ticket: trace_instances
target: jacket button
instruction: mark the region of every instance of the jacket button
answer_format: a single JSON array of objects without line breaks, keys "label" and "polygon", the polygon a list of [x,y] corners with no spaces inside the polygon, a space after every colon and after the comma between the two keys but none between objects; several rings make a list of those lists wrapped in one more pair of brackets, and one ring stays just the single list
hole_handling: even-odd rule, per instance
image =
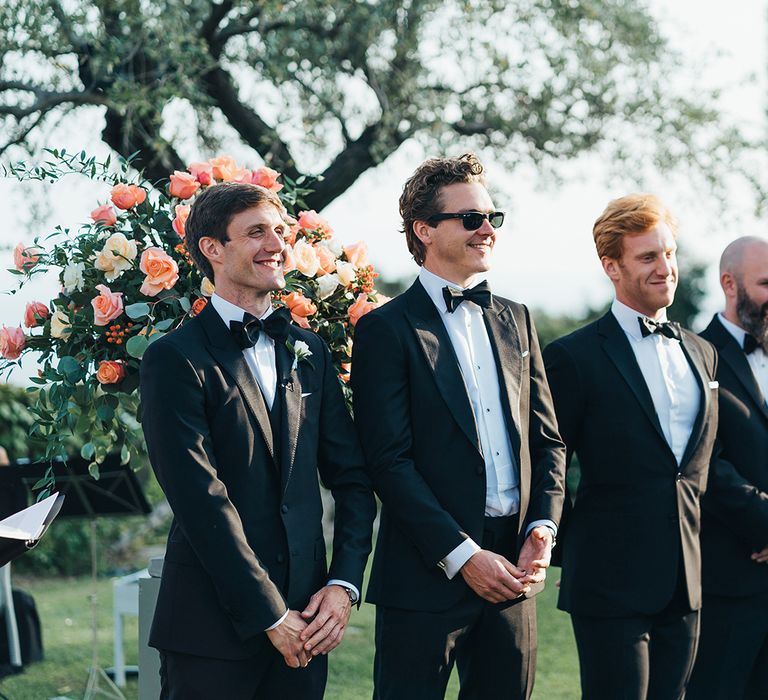
[{"label": "jacket button", "polygon": [[278,554],[276,558],[277,563],[281,564],[284,563],[285,559],[285,556],[282,554]]},{"label": "jacket button", "polygon": [[286,504],[283,504],[281,507],[281,512],[284,514],[288,512],[289,508]]},{"label": "jacket button", "polygon": [[681,473],[677,473],[676,477],[676,481],[678,482],[682,481],[683,478]]},{"label": "jacket button", "polygon": [[476,468],[476,472],[478,475],[482,475],[484,472],[484,468],[482,467],[478,467]]}]

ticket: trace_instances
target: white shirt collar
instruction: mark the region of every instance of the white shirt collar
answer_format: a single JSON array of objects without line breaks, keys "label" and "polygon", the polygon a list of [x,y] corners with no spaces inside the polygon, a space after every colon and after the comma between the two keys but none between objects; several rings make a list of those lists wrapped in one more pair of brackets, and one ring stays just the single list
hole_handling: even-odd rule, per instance
[{"label": "white shirt collar", "polygon": [[722,313],[718,313],[718,318],[726,330],[733,336],[740,348],[744,348],[744,341],[747,334],[747,331],[726,319]]},{"label": "white shirt collar", "polygon": [[422,266],[419,272],[418,279],[433,302],[439,311],[445,314],[448,313],[442,291],[444,287],[448,286],[460,290],[467,289],[481,282],[485,277],[481,275],[477,275],[473,277],[472,281],[468,287],[464,287],[439,277]]},{"label": "white shirt collar", "polygon": [[[244,315],[246,311],[240,307],[226,300],[215,293],[211,297],[211,303],[228,328],[231,321],[235,321],[242,322]],[[271,305],[261,317],[261,319],[267,318],[273,311]]]},{"label": "white shirt collar", "polygon": [[[617,320],[622,329],[631,337],[636,340],[642,340],[643,338],[637,318],[640,317],[651,318],[646,315],[631,308],[616,299],[615,298],[611,306],[611,311]],[[667,316],[665,308],[658,319],[650,319],[658,322],[667,322]]]}]

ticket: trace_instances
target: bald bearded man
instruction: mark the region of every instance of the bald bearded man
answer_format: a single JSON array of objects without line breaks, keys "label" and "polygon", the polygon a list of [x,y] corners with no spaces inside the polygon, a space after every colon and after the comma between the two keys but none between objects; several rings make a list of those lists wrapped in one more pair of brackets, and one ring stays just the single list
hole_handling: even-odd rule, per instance
[{"label": "bald bearded man", "polygon": [[731,243],[722,254],[719,278],[726,298],[725,312],[716,315],[702,336],[716,346],[719,356],[717,378],[720,384],[719,401],[721,456],[711,467],[702,523],[703,595],[700,645],[693,676],[686,696],[687,700],[755,700],[768,698],[768,404],[768,240],[754,237],[742,237]]}]

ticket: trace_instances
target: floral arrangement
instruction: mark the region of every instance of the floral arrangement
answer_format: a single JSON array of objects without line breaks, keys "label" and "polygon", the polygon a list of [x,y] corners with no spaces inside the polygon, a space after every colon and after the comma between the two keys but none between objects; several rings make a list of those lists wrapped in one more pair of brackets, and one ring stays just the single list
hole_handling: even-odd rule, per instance
[{"label": "floral arrangement", "polygon": [[18,244],[14,251],[14,273],[19,283],[12,293],[22,292],[30,278],[57,269],[62,289],[52,301],[29,300],[21,324],[0,327],[0,373],[8,373],[27,352],[41,352],[41,366],[35,379],[34,430],[47,442],[46,459],[63,454],[63,441],[70,433],[88,438],[80,453],[91,462],[91,473],[98,477],[98,466],[108,453],[119,450],[125,463],[142,442],[137,420],[139,367],[146,346],[190,320],[206,306],[215,286],[194,267],[184,243],[185,223],[196,194],[227,180],[250,183],[278,192],[290,217],[285,256],[286,287],[274,296],[274,304],[288,306],[295,324],[317,331],[329,345],[342,382],[347,382],[354,326],[359,318],[388,299],[374,290],[376,275],[363,242],[344,246],[334,239],[331,225],[315,211],[302,210],[303,198],[310,191],[304,180],[293,181],[269,168],[244,169],[228,156],[190,164],[186,172],[174,171],[165,190],[157,190],[139,176],[130,177],[130,161],[121,161],[114,171],[109,159],[102,163],[85,155],[51,150],[46,164],[32,168],[23,163],[5,169],[5,174],[24,180],[56,181],[67,174],[78,173],[111,185],[111,200],[96,207],[76,232],[59,227],[44,239],[37,237],[32,245]]}]

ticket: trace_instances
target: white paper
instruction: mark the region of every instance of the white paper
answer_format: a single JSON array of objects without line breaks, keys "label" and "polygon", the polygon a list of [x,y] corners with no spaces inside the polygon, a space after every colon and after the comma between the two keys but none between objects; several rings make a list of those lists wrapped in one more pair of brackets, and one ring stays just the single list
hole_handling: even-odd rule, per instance
[{"label": "white paper", "polygon": [[55,493],[43,500],[0,521],[0,537],[21,540],[37,540],[42,534],[46,519],[57,499],[59,493]]}]

